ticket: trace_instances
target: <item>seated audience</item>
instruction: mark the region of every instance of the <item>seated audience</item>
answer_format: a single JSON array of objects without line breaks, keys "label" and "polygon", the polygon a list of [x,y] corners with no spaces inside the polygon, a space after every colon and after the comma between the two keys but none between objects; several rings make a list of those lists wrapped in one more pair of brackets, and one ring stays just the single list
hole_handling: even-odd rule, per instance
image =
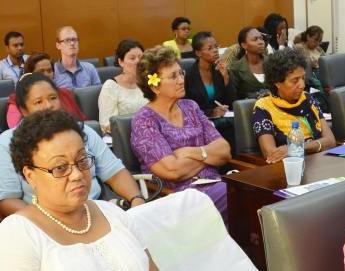
[{"label": "seated audience", "polygon": [[[92,180],[91,190],[89,196],[92,199],[98,199],[101,193],[101,189],[97,179],[108,184],[115,191],[127,199],[133,199],[133,206],[144,202],[142,198],[134,197],[140,195],[137,185],[130,174],[124,167],[121,160],[117,159],[111,151],[95,131],[85,125],[83,130],[87,137],[86,148],[88,152],[95,156],[95,165],[91,168]],[[33,191],[21,175],[15,172],[10,155],[9,145],[15,129],[10,129],[3,132],[0,137],[0,213],[5,216],[11,214],[24,207],[30,202]],[[16,90],[16,99],[17,105],[24,117],[28,116],[35,112],[48,109],[57,110],[61,109],[61,103],[59,97],[57,88],[51,79],[40,73],[35,73],[24,76],[18,83]],[[30,137],[27,137],[27,144],[32,144]]]},{"label": "seated audience", "polygon": [[114,204],[102,201],[92,201],[87,199],[92,186],[92,174],[90,170],[95,163],[95,157],[86,146],[88,138],[83,129],[67,112],[47,110],[32,114],[24,119],[14,133],[10,145],[10,151],[15,171],[27,180],[34,193],[32,197],[32,204],[26,206],[14,214],[6,218],[0,225],[0,262],[1,270],[129,270],[157,270],[144,246],[130,230],[126,213]]},{"label": "seated audience", "polygon": [[254,122],[253,127],[254,133],[258,140],[262,152],[268,163],[275,163],[287,156],[287,136],[291,128],[292,121],[298,121],[305,137],[305,150],[308,154],[322,151],[335,146],[335,138],[324,118],[320,108],[312,97],[308,93],[304,92],[305,84],[304,78],[305,74],[306,61],[303,55],[299,51],[288,49],[280,50],[269,56],[268,60],[264,64],[265,78],[271,92],[268,96],[261,98],[255,103],[254,110]]},{"label": "seated audience", "polygon": [[4,43],[8,56],[4,59],[0,60],[0,80],[6,80],[11,79],[16,83],[19,79],[23,73],[24,69],[24,64],[28,57],[28,55],[25,55],[24,52],[25,47],[24,44],[24,38],[22,34],[18,32],[11,31],[6,34],[4,38]]},{"label": "seated audience", "polygon": [[259,95],[258,94],[267,89],[265,82],[265,77],[263,67],[265,48],[265,42],[261,33],[255,27],[244,27],[239,33],[238,38],[238,43],[240,47],[240,50],[237,56],[239,60],[233,63],[230,68],[231,74],[231,80],[233,85],[236,90],[236,99],[255,98]]},{"label": "seated audience", "polygon": [[264,27],[267,31],[270,36],[270,39],[268,44],[267,49],[268,54],[271,54],[276,51],[279,50],[283,49],[288,46],[289,47],[293,47],[293,45],[288,39],[288,23],[286,19],[280,15],[275,13],[270,13],[266,18],[264,22]]},{"label": "seated audience", "polygon": [[174,34],[174,39],[163,42],[163,46],[171,48],[177,55],[178,58],[188,58],[195,57],[192,47],[191,42],[192,44],[192,40],[189,38],[191,31],[190,25],[191,23],[189,19],[184,17],[178,17],[173,20],[173,21],[171,25],[172,30]]},{"label": "seated audience", "polygon": [[143,93],[138,87],[136,81],[136,67],[144,50],[141,44],[134,40],[127,39],[120,42],[117,49],[116,48],[115,57],[117,63],[122,69],[122,73],[115,77],[106,81],[103,85],[98,99],[99,115],[99,120],[103,133],[110,133],[110,127],[109,118],[113,116],[128,114],[133,113],[137,111],[149,101],[143,97]]},{"label": "seated audience", "polygon": [[[27,60],[24,67],[25,73],[29,73],[38,72],[42,73],[47,76],[53,80],[54,75],[53,66],[51,59],[49,55],[45,53],[33,53]],[[82,112],[76,102],[73,94],[69,89],[60,88],[58,93],[61,103],[62,108],[73,115],[77,118],[81,120],[86,120],[87,118]],[[22,117],[22,115],[16,104],[16,94],[11,94],[8,101],[7,118],[7,122],[10,129],[16,126]]]},{"label": "seated audience", "polygon": [[319,66],[319,57],[325,55],[325,53],[321,47],[319,46],[322,41],[323,35],[323,31],[321,27],[314,25],[309,27],[308,26],[307,30],[301,33],[301,42],[296,44],[295,43],[295,48],[302,51],[302,52],[310,63],[311,63],[312,67],[314,70],[318,70]]},{"label": "seated audience", "polygon": [[196,188],[210,196],[225,219],[227,202],[226,195],[226,185],[222,182],[200,185],[192,185],[193,181],[199,178],[221,179],[216,167],[226,164],[231,158],[229,145],[221,136],[194,101],[182,99],[185,95],[184,84],[184,73],[177,61],[176,54],[170,49],[159,46],[145,51],[138,65],[137,71],[138,85],[150,102],[136,113],[132,121],[131,140],[132,150],[138,158],[143,172],[155,174],[163,180],[165,186],[176,191],[180,191],[190,187]]},{"label": "seated audience", "polygon": [[80,62],[77,58],[79,50],[79,39],[77,34],[73,27],[69,26],[63,26],[57,30],[56,43],[56,47],[61,53],[61,59],[55,63],[54,67],[55,73],[54,81],[58,87],[62,87],[70,89],[77,88],[85,87],[95,85],[101,85],[100,79],[96,69],[93,65],[87,62]]}]

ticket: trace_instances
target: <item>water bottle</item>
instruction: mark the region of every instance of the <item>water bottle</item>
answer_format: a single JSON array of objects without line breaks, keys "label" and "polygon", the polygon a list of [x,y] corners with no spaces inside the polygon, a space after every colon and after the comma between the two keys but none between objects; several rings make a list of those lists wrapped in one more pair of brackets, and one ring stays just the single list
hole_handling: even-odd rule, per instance
[{"label": "water bottle", "polygon": [[299,157],[304,158],[304,136],[303,132],[299,127],[299,123],[298,121],[294,121],[293,123],[292,121],[292,128],[289,133],[287,137],[287,141],[288,155],[290,157]]}]

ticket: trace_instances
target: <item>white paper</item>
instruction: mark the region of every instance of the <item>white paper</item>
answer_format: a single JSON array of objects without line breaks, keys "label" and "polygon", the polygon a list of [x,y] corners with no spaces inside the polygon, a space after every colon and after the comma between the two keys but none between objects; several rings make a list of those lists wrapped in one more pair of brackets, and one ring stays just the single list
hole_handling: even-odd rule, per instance
[{"label": "white paper", "polygon": [[234,112],[232,111],[227,111],[224,115],[223,117],[234,117]]},{"label": "white paper", "polygon": [[220,179],[212,179],[200,178],[195,181],[191,183],[195,185],[203,184],[207,184],[212,183],[219,182],[222,180]]},{"label": "white paper", "polygon": [[327,122],[327,120],[332,120],[332,117],[330,113],[323,113],[323,116]]},{"label": "white paper", "polygon": [[321,91],[318,89],[312,88],[314,87],[310,87],[310,94],[317,93]]}]

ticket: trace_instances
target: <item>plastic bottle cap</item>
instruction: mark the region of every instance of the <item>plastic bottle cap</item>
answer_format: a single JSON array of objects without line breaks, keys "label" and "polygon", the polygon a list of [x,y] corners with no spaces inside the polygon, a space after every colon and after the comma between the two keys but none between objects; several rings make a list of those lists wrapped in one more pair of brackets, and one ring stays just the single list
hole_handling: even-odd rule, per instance
[{"label": "plastic bottle cap", "polygon": [[298,129],[299,127],[299,122],[295,121],[293,122],[292,123],[292,128],[294,129]]}]

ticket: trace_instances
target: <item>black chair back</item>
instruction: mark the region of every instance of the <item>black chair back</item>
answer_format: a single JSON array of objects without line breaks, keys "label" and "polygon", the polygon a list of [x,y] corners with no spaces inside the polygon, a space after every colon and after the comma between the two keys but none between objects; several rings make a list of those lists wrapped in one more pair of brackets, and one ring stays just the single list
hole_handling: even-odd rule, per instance
[{"label": "black chair back", "polygon": [[98,98],[100,93],[101,87],[103,87],[99,85],[97,86],[91,86],[83,88],[76,88],[72,90],[75,94],[76,101],[78,104],[83,113],[87,116],[89,120],[99,120]]},{"label": "black chair back", "polygon": [[107,80],[112,78],[118,75],[122,72],[122,69],[119,67],[109,66],[105,66],[107,67],[101,67],[97,68],[97,71],[98,73],[102,84]]},{"label": "black chair back", "polygon": [[15,92],[15,85],[13,81],[14,80],[0,80],[0,97],[7,97]]},{"label": "black chair back", "polygon": [[332,118],[332,129],[336,139],[340,141],[341,141],[345,140],[345,85],[344,87],[332,90],[330,93],[329,99]]},{"label": "black chair back", "polygon": [[93,64],[96,68],[99,67],[100,67],[100,63],[99,58],[87,58],[83,59],[79,59],[79,61],[86,62]]},{"label": "black chair back", "polygon": [[7,124],[7,107],[8,97],[0,97],[0,131],[2,131],[2,132],[8,129],[9,128]]}]

